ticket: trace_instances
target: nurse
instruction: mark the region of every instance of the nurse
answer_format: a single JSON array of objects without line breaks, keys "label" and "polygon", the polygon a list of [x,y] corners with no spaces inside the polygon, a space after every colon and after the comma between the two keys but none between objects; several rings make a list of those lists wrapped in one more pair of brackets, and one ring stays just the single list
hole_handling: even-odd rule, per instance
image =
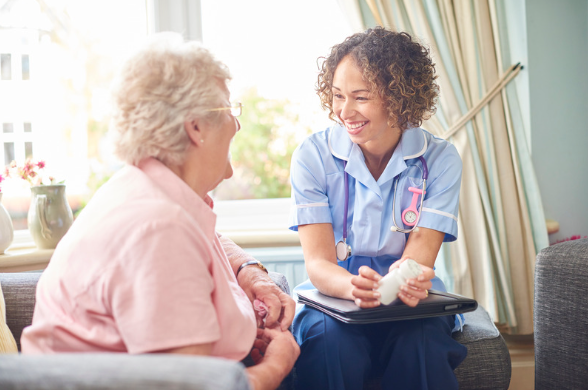
[{"label": "nurse", "polygon": [[[442,243],[457,239],[457,218],[462,166],[460,157],[453,145],[430,134],[418,126],[434,113],[439,90],[434,69],[428,50],[405,33],[397,33],[381,28],[375,28],[351,36],[335,46],[324,60],[319,74],[317,91],[323,107],[336,124],[307,138],[296,150],[291,165],[292,201],[291,229],[299,232],[309,279],[294,290],[316,288],[324,294],[353,301],[363,309],[380,305],[376,282],[408,257],[421,264],[424,273],[403,286],[397,298],[412,308],[428,295],[427,289],[445,290],[443,283],[434,273],[435,260]],[[345,324],[309,307],[300,305],[293,324],[293,332],[302,350],[296,366],[297,388],[302,389],[362,389],[365,383],[381,377],[382,389],[458,389],[458,384],[453,371],[465,358],[467,349],[452,338],[452,331],[460,328],[461,317],[451,316],[364,325]],[[402,216],[404,210],[412,207],[414,194],[409,188],[421,188],[428,167],[428,175],[422,208],[419,201],[415,204],[419,213],[418,228],[408,233],[390,230],[395,224],[402,229],[410,229],[412,221]],[[351,248],[349,257],[338,260],[335,246],[344,239]]]}]

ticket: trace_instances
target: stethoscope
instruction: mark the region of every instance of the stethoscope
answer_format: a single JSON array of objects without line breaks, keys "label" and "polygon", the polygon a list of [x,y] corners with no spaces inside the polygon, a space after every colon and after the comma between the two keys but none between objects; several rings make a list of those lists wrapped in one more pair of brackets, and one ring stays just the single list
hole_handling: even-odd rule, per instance
[{"label": "stethoscope", "polygon": [[[426,190],[426,182],[428,178],[428,168],[425,159],[421,156],[418,157],[422,164],[422,189],[414,187],[409,187],[408,190],[413,193],[410,206],[402,212],[401,217],[404,224],[411,227],[407,229],[398,227],[395,218],[395,201],[397,190],[397,186],[400,176],[400,174],[394,178],[394,182],[392,212],[393,226],[389,229],[393,232],[409,233],[418,228],[418,223],[420,219],[420,214],[419,210],[422,210],[423,203]],[[346,243],[347,235],[347,223],[349,200],[348,175],[345,170],[347,162],[344,160],[344,168],[345,204],[343,226],[343,237],[336,245],[336,256],[339,261],[346,261],[351,255],[352,250],[351,246]],[[418,196],[421,195],[419,208],[417,209]]]}]

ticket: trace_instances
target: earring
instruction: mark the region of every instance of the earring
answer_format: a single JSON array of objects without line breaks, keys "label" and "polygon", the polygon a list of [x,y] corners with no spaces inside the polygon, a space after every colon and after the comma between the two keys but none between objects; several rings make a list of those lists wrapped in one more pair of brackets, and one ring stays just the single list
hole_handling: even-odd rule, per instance
[{"label": "earring", "polygon": [[204,143],[204,140],[202,139],[199,141],[202,143]]}]

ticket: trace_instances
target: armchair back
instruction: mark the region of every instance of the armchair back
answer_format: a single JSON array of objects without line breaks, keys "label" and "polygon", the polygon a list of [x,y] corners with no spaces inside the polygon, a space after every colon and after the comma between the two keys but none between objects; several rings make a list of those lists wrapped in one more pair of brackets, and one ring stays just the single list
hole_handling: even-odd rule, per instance
[{"label": "armchair back", "polygon": [[535,335],[535,388],[539,390],[544,389],[577,389],[586,388],[588,381],[588,306],[587,302],[588,284],[588,238],[561,243],[544,249],[538,254],[535,272],[534,325]]}]

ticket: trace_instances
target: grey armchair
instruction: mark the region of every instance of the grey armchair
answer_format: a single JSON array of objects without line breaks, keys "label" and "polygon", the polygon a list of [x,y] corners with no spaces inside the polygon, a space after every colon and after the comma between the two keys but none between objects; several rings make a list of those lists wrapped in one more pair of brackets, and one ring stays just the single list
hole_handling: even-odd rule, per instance
[{"label": "grey armchair", "polygon": [[[127,389],[131,388],[152,389],[227,389],[236,390],[249,388],[243,364],[222,359],[205,357],[180,357],[165,355],[154,355],[142,356],[118,354],[66,354],[57,356],[0,355],[0,389]],[[463,332],[454,334],[455,338],[468,348],[468,357],[455,371],[461,389],[508,389],[511,373],[510,355],[504,340],[483,308],[479,307],[475,312],[466,313],[466,324]],[[6,300],[7,323],[19,345],[22,329],[31,323],[34,306],[35,289],[40,273],[4,274],[0,273],[0,280]],[[285,291],[290,292],[285,276],[277,273],[269,273],[274,281]],[[282,384],[280,389],[291,389],[293,379],[291,374]]]},{"label": "grey armchair", "polygon": [[535,338],[535,388],[539,390],[552,389],[588,389],[588,307],[586,298],[588,291],[588,238],[561,243],[544,249],[537,256],[535,276],[534,320]]}]

